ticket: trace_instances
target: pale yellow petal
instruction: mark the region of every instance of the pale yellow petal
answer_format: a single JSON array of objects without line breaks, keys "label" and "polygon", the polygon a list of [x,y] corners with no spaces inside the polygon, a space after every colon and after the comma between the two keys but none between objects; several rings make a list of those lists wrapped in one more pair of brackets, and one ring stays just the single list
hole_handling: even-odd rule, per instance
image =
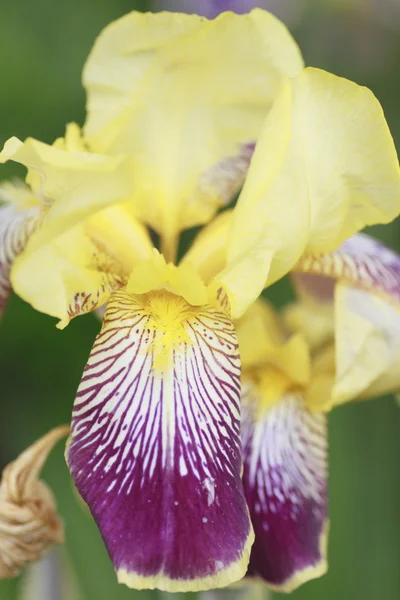
[{"label": "pale yellow petal", "polygon": [[102,251],[85,233],[83,226],[76,226],[46,244],[33,250],[35,233],[30,239],[24,252],[17,257],[11,270],[11,283],[17,294],[39,311],[60,319],[59,327],[64,328],[73,317],[88,312],[105,303],[114,289],[123,284],[127,277],[121,269],[120,264]]},{"label": "pale yellow petal", "polygon": [[170,265],[170,275],[169,282],[173,289],[187,301],[190,305],[197,306],[207,303],[208,297],[207,289],[199,274],[197,272],[190,264],[184,264],[177,267],[173,265]]},{"label": "pale yellow petal", "polygon": [[115,258],[126,272],[130,272],[137,263],[152,257],[153,246],[147,229],[135,218],[134,213],[129,202],[126,203],[116,204],[98,212],[84,222],[84,230],[98,245],[104,252]]},{"label": "pale yellow petal", "polygon": [[105,207],[128,198],[132,184],[131,162],[128,158],[121,156],[109,156],[84,152],[73,152],[45,144],[29,137],[24,143],[12,137],[5,145],[0,155],[0,162],[11,160],[21,163],[30,170],[30,183],[35,185],[35,192],[49,207],[46,225],[35,238],[35,243],[38,247]]},{"label": "pale yellow petal", "polygon": [[235,298],[234,316],[238,317],[257,296],[265,285],[277,280],[290,270],[304,252],[326,252],[336,248],[348,237],[365,226],[392,221],[400,213],[400,174],[395,148],[380,105],[370,91],[349,81],[317,69],[307,68],[297,77],[285,82],[267,120],[254,154],[244,187],[235,210],[229,245],[227,266],[219,280],[226,285]]},{"label": "pale yellow petal", "polygon": [[128,292],[135,294],[143,294],[155,290],[164,289],[184,298],[191,306],[200,306],[207,303],[208,299],[208,292],[206,287],[200,276],[193,267],[188,263],[177,266],[171,263],[166,262],[164,256],[154,249],[152,257],[137,264],[131,272],[127,286]]},{"label": "pale yellow petal", "polygon": [[333,297],[331,303],[327,302],[319,302],[314,299],[310,298],[306,300],[303,297],[300,301],[290,304],[284,308],[282,316],[285,324],[289,331],[300,333],[304,336],[313,351],[333,339],[334,333],[334,310]]},{"label": "pale yellow petal", "polygon": [[298,48],[283,24],[267,12],[257,9],[248,15],[222,14],[214,22],[192,15],[164,13],[152,14],[130,13],[108,26],[100,35],[88,59],[84,73],[84,82],[88,95],[88,116],[84,131],[93,150],[110,153],[127,152],[135,158],[135,201],[142,218],[162,235],[166,249],[173,255],[177,232],[181,229],[206,222],[221,204],[221,190],[214,186],[204,187],[204,175],[219,161],[238,156],[243,143],[256,140],[264,117],[275,95],[282,74],[296,75],[303,65]]},{"label": "pale yellow petal", "polygon": [[335,381],[335,376],[334,372],[329,372],[327,373],[323,372],[317,374],[311,378],[310,382],[305,391],[305,403],[308,409],[312,412],[328,412],[333,408],[332,392]]},{"label": "pale yellow petal", "polygon": [[210,282],[214,276],[218,274],[225,266],[227,245],[229,229],[231,225],[232,215],[232,211],[228,210],[221,213],[217,216],[204,228],[199,233],[183,258],[180,264],[191,264],[206,283]]},{"label": "pale yellow petal", "polygon": [[6,181],[2,181],[0,184],[0,205],[5,204],[13,205],[17,211],[21,211],[28,210],[35,207],[42,208],[43,205],[40,199],[33,193],[31,189],[20,180]]},{"label": "pale yellow petal", "polygon": [[89,150],[88,146],[84,138],[80,127],[76,123],[72,122],[67,124],[65,133],[64,137],[57,138],[53,144],[54,147],[71,152],[88,152]]},{"label": "pale yellow petal", "polygon": [[13,196],[13,206],[3,208],[3,213],[9,217],[3,224],[3,248],[0,247],[0,263],[5,268],[0,270],[0,310],[5,303],[10,289],[9,272],[14,256],[20,254],[11,272],[11,281],[16,292],[25,300],[41,311],[61,319],[61,325],[65,326],[72,317],[94,309],[106,302],[111,292],[125,280],[136,263],[152,255],[152,245],[147,231],[135,218],[129,204],[118,204],[99,211],[79,225],[71,226],[66,218],[66,232],[54,235],[52,210],[27,188],[7,184],[0,191],[0,198],[6,200]]},{"label": "pale yellow petal", "polygon": [[368,398],[388,393],[396,393],[400,388],[400,312],[398,307],[390,304],[386,299],[373,295],[366,291],[343,284],[337,284],[335,293],[336,331],[336,377],[332,401],[333,405],[341,404],[358,398]]},{"label": "pale yellow petal", "polygon": [[332,394],[333,387],[335,383],[336,364],[335,353],[335,347],[333,342],[328,344],[322,348],[313,356],[312,363],[310,380],[305,390],[305,404],[310,411],[317,412],[326,412],[330,411],[333,405]]},{"label": "pale yellow petal", "polygon": [[275,353],[275,348],[282,345],[285,340],[285,336],[279,316],[279,314],[269,302],[260,299],[255,302],[237,323],[237,328],[241,352],[241,359],[244,367],[262,364],[270,359],[271,355]]},{"label": "pale yellow petal", "polygon": [[284,375],[291,385],[305,385],[310,379],[310,356],[308,344],[300,333],[287,338],[278,314],[268,302],[259,300],[253,304],[237,324],[237,328],[242,364],[244,369],[272,366],[274,371],[278,370],[280,374],[278,378],[285,379]]},{"label": "pale yellow petal", "polygon": [[127,287],[128,291],[134,294],[143,294],[153,290],[162,288],[168,282],[169,274],[168,266],[163,255],[154,249],[151,257],[137,264],[131,272]]}]

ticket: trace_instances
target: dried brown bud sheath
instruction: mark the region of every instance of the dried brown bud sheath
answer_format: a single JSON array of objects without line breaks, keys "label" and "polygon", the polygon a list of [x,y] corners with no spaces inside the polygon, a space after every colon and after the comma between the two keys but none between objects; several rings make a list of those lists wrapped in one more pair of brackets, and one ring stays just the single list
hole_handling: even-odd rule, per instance
[{"label": "dried brown bud sheath", "polygon": [[54,544],[62,543],[64,538],[63,524],[56,510],[56,505],[51,491],[39,478],[40,472],[49,454],[56,442],[69,433],[69,427],[65,425],[53,429],[27,449],[4,469],[0,485],[0,578],[16,577],[26,563],[39,560],[45,551]]}]

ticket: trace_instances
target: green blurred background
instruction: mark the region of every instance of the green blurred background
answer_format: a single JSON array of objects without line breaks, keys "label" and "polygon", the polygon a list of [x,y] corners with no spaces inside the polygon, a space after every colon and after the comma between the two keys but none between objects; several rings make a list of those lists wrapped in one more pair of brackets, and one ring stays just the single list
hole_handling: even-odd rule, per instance
[{"label": "green blurred background", "polygon": [[[299,600],[400,600],[400,470],[398,466],[400,451],[400,411],[391,397],[339,409],[330,416],[330,499],[331,503],[330,568],[329,575],[305,585],[292,596]],[[115,0],[15,0],[2,3],[0,10],[0,144],[13,135],[23,138],[29,135],[48,142],[63,134],[65,123],[72,120],[83,124],[85,98],[80,83],[81,69],[94,38],[107,23],[132,9],[155,10],[162,5],[144,1]],[[14,296],[0,330],[0,460],[1,466],[54,425],[69,421],[73,399],[83,367],[99,325],[93,315],[76,319],[63,333],[57,330],[53,319],[37,313]],[[270,0],[263,4],[287,23],[301,47],[307,64],[321,67],[369,86],[381,101],[395,139],[400,143],[400,0]],[[112,567],[94,523],[76,499],[64,461],[61,443],[50,457],[44,476],[54,490],[66,525],[66,549],[81,592],[81,600],[115,600],[133,598],[161,598],[161,592],[136,592],[117,585]],[[400,250],[400,227],[398,222],[384,228],[375,228],[374,233],[391,246]],[[0,600],[19,599],[19,580],[0,582]],[[6,165],[0,169],[0,178],[23,173],[14,166]],[[273,291],[274,301],[285,302],[285,287]],[[51,597],[39,600],[59,600]]]}]

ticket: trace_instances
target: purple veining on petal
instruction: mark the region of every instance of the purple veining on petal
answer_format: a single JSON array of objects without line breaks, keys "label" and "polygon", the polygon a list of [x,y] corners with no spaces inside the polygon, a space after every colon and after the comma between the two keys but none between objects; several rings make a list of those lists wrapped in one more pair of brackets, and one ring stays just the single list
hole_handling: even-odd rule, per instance
[{"label": "purple veining on petal", "polygon": [[366,234],[359,233],[351,237],[345,241],[341,248],[342,251],[356,258],[361,257],[369,257],[374,260],[389,268],[400,278],[400,256],[394,251],[385,246],[385,245],[372,237]]},{"label": "purple veining on petal", "polygon": [[217,196],[219,205],[226,206],[240,190],[243,184],[252,159],[256,144],[255,142],[246,142],[239,146],[236,154],[231,156],[227,156],[211,166],[201,175],[196,193],[204,196],[204,198]]},{"label": "purple veining on petal", "polygon": [[116,569],[138,577],[152,578],[153,586],[163,588],[165,579],[186,582],[214,576],[242,558],[251,532],[251,528],[240,477],[241,463],[239,402],[240,390],[240,365],[236,336],[231,320],[211,307],[204,307],[185,320],[185,329],[191,341],[181,341],[173,351],[173,364],[163,373],[154,368],[155,346],[159,333],[144,306],[142,297],[116,291],[108,305],[101,332],[97,337],[83,375],[74,406],[71,439],[67,455],[70,470],[80,493],[91,509]]},{"label": "purple veining on petal", "polygon": [[242,391],[242,438],[244,458],[244,468],[243,479],[246,496],[256,537],[252,550],[248,575],[260,576],[270,584],[284,591],[290,591],[302,583],[326,572],[325,555],[327,512],[327,458],[326,415],[311,413],[304,408],[302,398],[292,395],[284,396],[276,405],[263,409],[258,405],[262,401],[252,384],[248,382]]},{"label": "purple veining on petal", "polygon": [[303,289],[318,300],[327,301],[333,296],[333,289],[332,280],[340,280],[361,288],[389,296],[394,302],[400,302],[400,256],[373,238],[365,234],[356,234],[347,240],[342,246],[332,253],[307,255],[302,258],[296,266],[293,275],[295,283],[299,290]]},{"label": "purple veining on petal", "polygon": [[11,289],[10,274],[12,264],[16,256],[22,252],[30,236],[39,224],[40,208],[38,206],[24,210],[20,210],[13,204],[7,204],[0,207],[0,317],[6,309]]}]

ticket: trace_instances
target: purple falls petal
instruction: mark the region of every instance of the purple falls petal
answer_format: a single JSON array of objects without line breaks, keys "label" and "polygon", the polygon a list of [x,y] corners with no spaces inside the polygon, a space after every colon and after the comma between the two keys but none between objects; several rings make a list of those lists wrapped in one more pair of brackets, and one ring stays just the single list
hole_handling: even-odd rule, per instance
[{"label": "purple falls petal", "polygon": [[[247,568],[253,535],[241,481],[240,413],[240,365],[236,335],[231,320],[212,307],[192,308],[181,298],[167,292],[154,292],[140,296],[116,291],[109,303],[100,333],[97,337],[83,375],[74,406],[71,435],[67,458],[76,486],[95,518],[117,572],[119,581],[137,589],[157,588],[169,591],[203,590],[227,585],[243,576]],[[160,368],[158,353],[167,347],[172,332],[162,315],[169,315],[175,332],[182,326],[183,333],[171,350],[169,363]]]},{"label": "purple falls petal", "polygon": [[[40,210],[37,206],[24,209],[19,208],[13,204],[5,204],[0,207],[0,318],[6,308],[11,290],[10,275],[10,271],[15,257],[23,251],[30,236],[39,224],[39,220]],[[9,189],[12,190],[12,184],[6,184]]]},{"label": "purple falls petal", "polygon": [[262,399],[251,382],[246,382],[242,394],[242,438],[244,458],[244,468],[243,479],[246,496],[256,537],[251,556],[248,575],[261,577],[279,591],[290,592],[301,584],[326,572],[327,512],[327,443],[326,416],[321,413],[311,413],[305,409],[302,398],[293,394],[284,395],[276,405],[264,407]]}]

